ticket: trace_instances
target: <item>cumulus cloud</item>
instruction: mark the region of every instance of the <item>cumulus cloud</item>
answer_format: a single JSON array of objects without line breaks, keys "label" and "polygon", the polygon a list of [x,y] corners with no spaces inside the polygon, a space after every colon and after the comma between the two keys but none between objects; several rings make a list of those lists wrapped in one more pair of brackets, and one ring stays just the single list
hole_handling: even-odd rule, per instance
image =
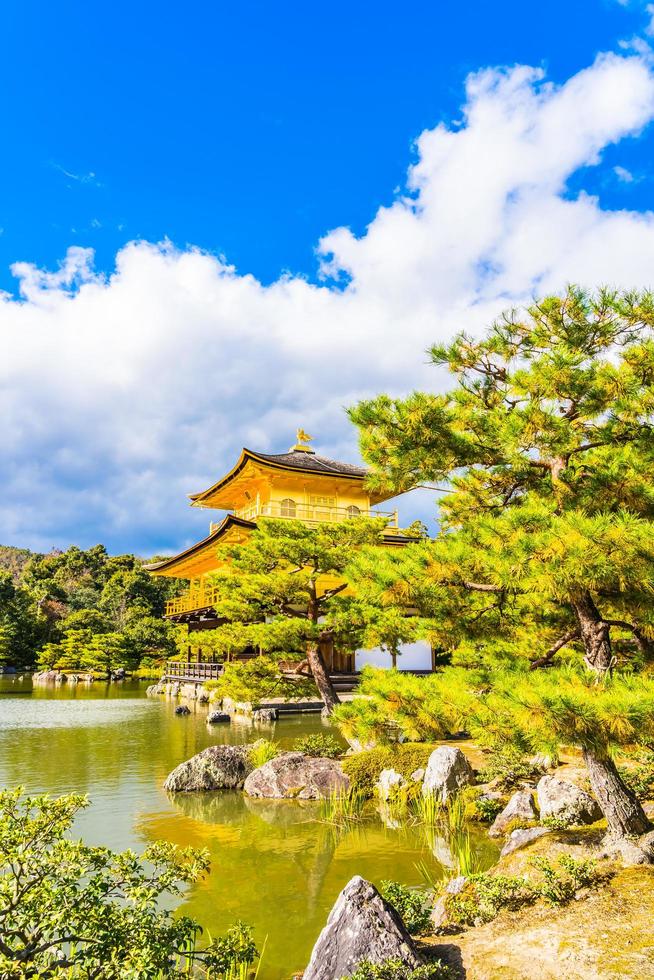
[{"label": "cumulus cloud", "polygon": [[[343,227],[329,232],[318,244],[319,279],[314,283],[290,274],[267,286],[222,260],[194,249],[180,251],[168,243],[132,242],[119,252],[110,277],[94,271],[92,250],[71,248],[57,271],[44,271],[26,262],[14,265],[21,297],[0,296],[0,328],[4,355],[0,364],[0,406],[5,424],[0,454],[4,490],[0,504],[0,540],[39,547],[100,540],[145,552],[181,547],[202,535],[207,518],[184,507],[184,495],[207,485],[229,466],[242,445],[279,452],[289,447],[298,423],[316,434],[319,451],[350,459],[357,451],[342,406],[383,389],[399,394],[417,386],[446,384],[448,380],[424,364],[427,344],[463,328],[478,331],[504,308],[572,281],[637,286],[654,284],[654,219],[651,214],[603,210],[595,197],[566,190],[570,176],[599,162],[605,147],[638,134],[654,115],[654,79],[646,58],[605,55],[561,86],[550,84],[539,69],[520,67],[480,71],[467,79],[461,126],[440,125],[419,135],[404,191],[375,215],[362,237]],[[407,502],[403,515],[413,517],[415,505]]]}]

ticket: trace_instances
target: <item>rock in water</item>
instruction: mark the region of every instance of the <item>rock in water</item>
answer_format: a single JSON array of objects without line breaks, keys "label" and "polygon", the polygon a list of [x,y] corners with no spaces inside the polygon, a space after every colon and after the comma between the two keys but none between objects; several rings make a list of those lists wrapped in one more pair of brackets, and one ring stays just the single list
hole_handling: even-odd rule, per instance
[{"label": "rock in water", "polygon": [[473,771],[466,757],[459,748],[451,746],[439,746],[430,756],[424,778],[422,791],[425,796],[432,792],[443,804],[451,796],[463,787],[472,783],[474,778]]},{"label": "rock in water", "polygon": [[523,790],[513,794],[506,806],[498,815],[489,830],[489,835],[496,837],[502,836],[506,831],[507,827],[515,820],[530,821],[537,821],[538,817],[531,791]]},{"label": "rock in water", "polygon": [[247,776],[253,770],[249,760],[249,746],[215,745],[203,750],[189,760],[178,765],[169,775],[164,784],[164,789],[175,792],[210,791],[210,790],[242,788]]},{"label": "rock in water", "polygon": [[346,791],[349,787],[349,780],[338,762],[330,759],[309,757],[299,752],[282,753],[252,772],[245,781],[244,790],[249,796],[267,798],[317,799],[328,797],[332,792]]},{"label": "rock in water", "polygon": [[252,719],[256,722],[263,722],[267,723],[276,721],[279,716],[278,708],[261,708],[253,711]]},{"label": "rock in water", "polygon": [[179,705],[175,707],[175,715],[186,715],[190,714],[190,709],[185,705]]},{"label": "rock in water", "polygon": [[560,779],[555,776],[544,775],[537,784],[537,794],[541,820],[551,817],[565,821],[569,824],[592,824],[603,816],[601,810],[594,798],[573,783]]},{"label": "rock in water", "polygon": [[303,976],[303,980],[335,980],[350,975],[364,959],[378,965],[389,959],[400,960],[403,964],[414,969],[423,965],[412,940],[397,913],[381,896],[373,885],[359,876],[354,876],[341,892],[314,947],[309,964]]},{"label": "rock in water", "polygon": [[207,724],[211,725],[221,723],[228,723],[231,721],[231,717],[228,713],[216,710],[209,712],[207,719]]}]

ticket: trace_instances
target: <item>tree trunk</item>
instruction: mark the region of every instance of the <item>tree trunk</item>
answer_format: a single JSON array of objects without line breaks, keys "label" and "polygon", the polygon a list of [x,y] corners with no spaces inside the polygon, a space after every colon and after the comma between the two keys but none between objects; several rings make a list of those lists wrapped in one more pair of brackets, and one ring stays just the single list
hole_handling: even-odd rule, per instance
[{"label": "tree trunk", "polygon": [[598,755],[590,749],[584,748],[583,755],[589,773],[592,790],[606,818],[609,834],[614,837],[638,836],[647,832],[650,828],[649,821],[640,803],[633,792],[626,786],[620,777],[613,761],[609,758]]},{"label": "tree trunk", "polygon": [[585,650],[584,660],[588,668],[596,673],[600,678],[611,670],[613,663],[609,624],[603,620],[589,592],[585,592],[572,598],[572,602],[579,625],[580,634]]},{"label": "tree trunk", "polygon": [[307,658],[312,674],[320,695],[324,702],[328,714],[331,714],[335,706],[341,702],[335,690],[320,649],[319,641],[309,641],[307,644]]}]

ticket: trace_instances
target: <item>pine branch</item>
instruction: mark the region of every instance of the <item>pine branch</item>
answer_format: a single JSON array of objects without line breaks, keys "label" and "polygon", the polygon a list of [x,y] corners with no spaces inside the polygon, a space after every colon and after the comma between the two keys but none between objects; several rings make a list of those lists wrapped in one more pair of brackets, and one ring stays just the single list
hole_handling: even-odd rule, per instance
[{"label": "pine branch", "polygon": [[548,649],[544,655],[536,660],[531,662],[530,666],[530,670],[535,670],[550,665],[552,659],[556,653],[573,639],[579,639],[580,635],[579,630],[575,628],[569,631],[560,638]]}]

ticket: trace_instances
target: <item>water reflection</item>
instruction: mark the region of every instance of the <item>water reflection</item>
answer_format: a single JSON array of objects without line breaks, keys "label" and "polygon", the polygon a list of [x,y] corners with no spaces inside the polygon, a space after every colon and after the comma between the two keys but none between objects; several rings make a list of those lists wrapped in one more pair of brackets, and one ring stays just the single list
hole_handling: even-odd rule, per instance
[{"label": "water reflection", "polygon": [[[391,877],[412,885],[423,883],[417,864],[428,863],[436,879],[444,871],[432,853],[445,864],[450,858],[424,829],[386,815],[385,823],[371,806],[364,820],[343,830],[321,823],[317,804],[288,801],[251,800],[238,792],[167,795],[162,789],[165,777],[179,763],[211,744],[249,742],[264,734],[257,725],[206,725],[207,706],[194,704],[191,716],[174,716],[174,702],[144,699],[145,684],[81,685],[30,689],[2,678],[0,688],[0,784],[24,784],[29,792],[88,792],[93,805],[78,819],[77,831],[90,842],[140,850],[157,838],[209,849],[212,864],[211,875],[186,895],[182,910],[198,918],[214,936],[239,918],[252,924],[259,944],[268,936],[265,959],[258,980],[283,980],[306,965],[310,950],[340,889],[357,872],[377,882]],[[289,749],[297,737],[325,730],[319,715],[285,717],[264,733]]]}]

